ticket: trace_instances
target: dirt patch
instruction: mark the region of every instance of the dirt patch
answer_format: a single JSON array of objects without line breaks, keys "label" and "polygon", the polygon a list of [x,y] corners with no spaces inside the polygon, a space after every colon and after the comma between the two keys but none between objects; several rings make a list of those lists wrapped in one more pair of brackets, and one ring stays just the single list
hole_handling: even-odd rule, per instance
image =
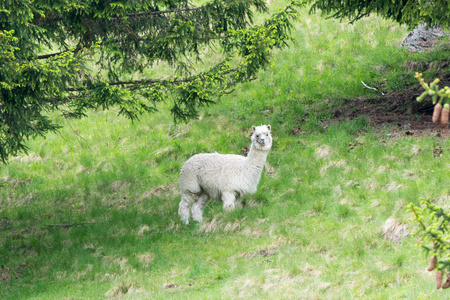
[{"label": "dirt patch", "polygon": [[[435,136],[450,137],[450,128],[441,129],[439,125],[432,123],[431,118],[434,108],[430,96],[420,103],[415,100],[423,91],[421,86],[418,84],[409,87],[401,92],[393,92],[372,97],[358,97],[347,99],[327,99],[326,103],[331,111],[332,118],[324,121],[322,125],[325,130],[331,123],[353,120],[360,117],[365,117],[371,126],[375,127],[378,132],[385,134],[391,137],[410,136]],[[439,83],[439,87],[450,86],[450,73],[447,71],[450,65],[450,61],[410,62],[405,63],[404,68],[407,72],[414,72],[418,70],[426,70],[437,72],[437,77],[441,79]],[[301,133],[301,127],[293,128],[293,135]]]},{"label": "dirt patch", "polygon": [[365,117],[371,126],[375,127],[377,131],[386,133],[393,137],[400,136],[420,136],[425,135],[450,137],[450,129],[441,129],[439,125],[431,122],[433,107],[431,100],[419,103],[415,100],[422,92],[419,86],[404,92],[394,92],[382,96],[370,98],[366,97],[359,97],[348,99],[334,99],[328,100],[328,105],[331,109],[333,117],[323,123],[324,130],[332,123],[353,120],[360,117]]},{"label": "dirt patch", "polygon": [[17,279],[21,278],[22,274],[27,266],[28,265],[24,262],[20,264],[19,265],[7,267],[3,265],[0,265],[0,284],[1,286],[1,282],[8,282],[13,278]]}]

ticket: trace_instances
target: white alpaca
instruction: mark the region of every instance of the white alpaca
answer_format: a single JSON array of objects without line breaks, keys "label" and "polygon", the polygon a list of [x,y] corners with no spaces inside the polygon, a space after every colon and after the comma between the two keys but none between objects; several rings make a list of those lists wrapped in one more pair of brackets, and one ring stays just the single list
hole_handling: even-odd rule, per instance
[{"label": "white alpaca", "polygon": [[179,185],[181,193],[181,199],[178,211],[182,221],[186,224],[189,224],[190,209],[194,221],[202,222],[203,209],[207,201],[211,198],[223,201],[223,206],[226,211],[233,210],[237,204],[240,204],[244,195],[256,193],[256,191],[267,156],[272,145],[271,125],[263,125],[257,127],[253,126],[253,133],[251,137],[252,143],[250,150],[247,157],[229,154],[225,155],[215,153],[197,154],[190,158],[183,166],[180,173]]}]

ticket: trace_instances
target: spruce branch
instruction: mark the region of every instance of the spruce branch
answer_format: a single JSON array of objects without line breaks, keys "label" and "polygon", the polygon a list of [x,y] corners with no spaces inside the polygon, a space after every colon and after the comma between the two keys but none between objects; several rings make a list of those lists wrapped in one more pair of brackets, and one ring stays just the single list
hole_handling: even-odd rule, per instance
[{"label": "spruce branch", "polygon": [[414,216],[413,221],[417,222],[419,226],[418,231],[413,235],[419,235],[420,238],[417,244],[428,256],[431,252],[431,257],[428,271],[436,271],[436,289],[450,287],[450,282],[445,284],[442,287],[442,279],[446,273],[450,275],[450,236],[448,227],[450,220],[450,215],[445,212],[443,208],[435,205],[426,200],[421,202],[421,207],[415,207],[412,203],[408,206]]},{"label": "spruce branch", "polygon": [[[253,80],[259,71],[272,63],[271,49],[285,47],[290,39],[291,22],[299,16],[295,9],[301,4],[298,0],[294,0],[283,9],[271,15],[261,24],[255,25],[252,20],[255,11],[264,12],[267,8],[264,0],[235,0],[231,1],[209,0],[206,4],[193,7],[187,0],[149,2],[131,1],[108,1],[104,0],[81,2],[73,0],[66,0],[62,2],[34,1],[27,7],[20,6],[21,1],[10,1],[11,17],[4,18],[0,32],[0,78],[0,160],[6,162],[10,156],[26,150],[26,140],[43,135],[61,128],[48,116],[51,111],[59,112],[65,117],[84,117],[90,109],[106,109],[117,106],[119,113],[133,120],[143,114],[156,111],[160,102],[172,103],[171,111],[175,122],[186,122],[197,116],[199,107],[207,106],[223,95],[233,90],[237,84]],[[176,68],[169,78],[142,75],[141,79],[134,74],[144,74],[161,62]],[[203,65],[204,71],[199,71],[196,66],[201,63],[206,50],[212,50],[222,56],[222,61],[213,66]],[[60,47],[52,53],[41,53],[44,48],[50,49]]]},{"label": "spruce branch", "polygon": [[[139,85],[152,86],[158,84],[170,84],[174,85],[182,83],[186,83],[198,80],[199,77],[204,76],[208,73],[203,73],[187,78],[165,79],[156,80],[154,79],[133,80],[110,82],[106,84],[110,86],[122,86],[133,85],[131,86]],[[85,86],[87,87],[82,87],[76,88],[72,87],[68,87],[65,91],[72,92],[85,91],[90,90],[96,88],[96,86],[89,86],[91,87]],[[224,76],[237,71],[241,69],[239,67],[235,67],[216,74],[218,76]]]},{"label": "spruce branch", "polygon": [[393,20],[401,24],[405,24],[412,28],[424,22],[429,25],[438,24],[443,27],[447,27],[450,23],[450,16],[444,8],[449,7],[450,0],[428,0],[424,1],[412,0],[391,0],[389,1],[379,0],[307,0],[305,2],[312,3],[310,13],[318,12],[331,18],[348,19],[350,23],[354,23],[362,18],[374,13],[384,18]]},{"label": "spruce branch", "polygon": [[176,13],[184,12],[188,12],[205,9],[208,5],[203,5],[205,6],[186,8],[182,8],[172,9],[161,11],[155,11],[141,12],[129,13],[122,15],[113,14],[110,18],[112,20],[127,18],[134,18],[152,15],[162,15]]},{"label": "spruce branch", "polygon": [[45,59],[57,56],[62,54],[65,53],[69,52],[71,50],[65,50],[63,51],[42,55],[37,56],[37,60]]}]

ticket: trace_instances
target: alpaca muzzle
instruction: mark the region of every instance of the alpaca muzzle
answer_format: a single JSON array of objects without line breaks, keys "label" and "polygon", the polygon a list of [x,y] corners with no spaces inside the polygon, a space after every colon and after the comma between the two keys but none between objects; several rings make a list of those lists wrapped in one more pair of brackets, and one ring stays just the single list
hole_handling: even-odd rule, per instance
[{"label": "alpaca muzzle", "polygon": [[266,140],[262,139],[258,141],[261,145],[265,145],[265,141]]}]

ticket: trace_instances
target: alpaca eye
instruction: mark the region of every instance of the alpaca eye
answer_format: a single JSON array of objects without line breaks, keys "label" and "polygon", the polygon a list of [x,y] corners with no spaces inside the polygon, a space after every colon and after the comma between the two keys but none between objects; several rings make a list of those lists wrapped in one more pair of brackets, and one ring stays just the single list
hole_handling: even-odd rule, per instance
[{"label": "alpaca eye", "polygon": [[265,135],[268,136],[268,134]]},{"label": "alpaca eye", "polygon": [[255,136],[257,137],[258,138],[259,138],[259,134]]}]

